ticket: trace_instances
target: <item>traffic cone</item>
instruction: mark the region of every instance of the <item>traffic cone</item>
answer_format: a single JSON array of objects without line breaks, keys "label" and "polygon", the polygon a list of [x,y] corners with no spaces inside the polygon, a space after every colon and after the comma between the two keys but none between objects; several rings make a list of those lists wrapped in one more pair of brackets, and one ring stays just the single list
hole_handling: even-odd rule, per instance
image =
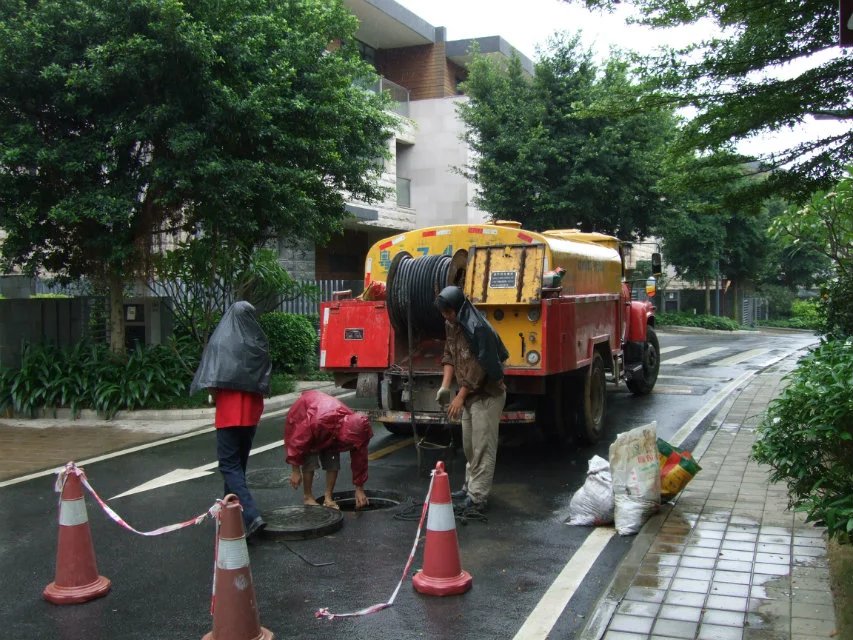
[{"label": "traffic cone", "polygon": [[445,472],[444,463],[440,460],[436,465],[435,475],[429,503],[423,569],[413,577],[413,586],[420,593],[439,596],[460,594],[469,590],[472,584],[472,576],[461,568],[461,564],[448,476]]},{"label": "traffic cone", "polygon": [[274,634],[260,625],[259,615],[253,583],[239,500],[233,493],[224,497],[219,517],[218,536],[213,591],[213,630],[204,636],[202,640],[273,640]]},{"label": "traffic cone", "polygon": [[55,580],[44,589],[43,596],[47,601],[56,604],[69,604],[82,603],[105,595],[111,587],[110,580],[98,574],[82,485],[79,475],[72,471],[71,462],[66,469],[62,489],[59,514],[59,528]]}]

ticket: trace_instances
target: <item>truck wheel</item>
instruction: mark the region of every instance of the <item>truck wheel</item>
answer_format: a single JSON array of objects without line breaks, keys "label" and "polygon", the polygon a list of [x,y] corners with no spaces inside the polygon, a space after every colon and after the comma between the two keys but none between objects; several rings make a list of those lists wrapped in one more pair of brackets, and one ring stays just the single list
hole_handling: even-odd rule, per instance
[{"label": "truck wheel", "polygon": [[604,365],[604,361],[600,353],[595,352],[589,370],[576,384],[576,388],[579,392],[576,404],[576,433],[580,441],[585,444],[596,444],[601,437],[603,431],[606,401],[606,385]]},{"label": "truck wheel", "polygon": [[626,381],[626,385],[631,392],[636,395],[646,395],[650,393],[654,387],[658,376],[660,365],[660,351],[659,342],[653,327],[647,327],[647,339],[643,346],[642,367],[642,372]]}]

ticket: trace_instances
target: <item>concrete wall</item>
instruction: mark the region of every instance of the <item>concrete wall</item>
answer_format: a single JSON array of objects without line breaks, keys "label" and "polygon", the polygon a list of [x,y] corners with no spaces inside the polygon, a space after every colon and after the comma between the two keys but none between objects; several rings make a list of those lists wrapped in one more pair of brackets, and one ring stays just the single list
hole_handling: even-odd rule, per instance
[{"label": "concrete wall", "polygon": [[417,227],[445,224],[479,223],[486,220],[488,215],[471,204],[474,188],[465,177],[455,172],[453,167],[464,167],[469,161],[471,150],[460,140],[464,127],[456,112],[456,105],[466,98],[451,97],[431,100],[413,101],[410,106],[411,117],[417,124],[417,139],[406,160],[412,184],[412,204],[417,213]]}]

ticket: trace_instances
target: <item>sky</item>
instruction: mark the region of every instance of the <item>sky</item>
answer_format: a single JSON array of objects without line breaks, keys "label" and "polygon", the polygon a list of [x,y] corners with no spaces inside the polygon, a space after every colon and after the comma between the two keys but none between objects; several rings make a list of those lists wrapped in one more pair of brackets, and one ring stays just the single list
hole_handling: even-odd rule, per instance
[{"label": "sky", "polygon": [[[679,47],[707,37],[713,33],[716,25],[710,24],[666,30],[654,30],[636,25],[626,25],[625,20],[631,10],[625,3],[613,14],[591,12],[575,3],[571,4],[558,0],[395,0],[399,3],[434,26],[447,27],[447,40],[453,40],[498,35],[533,61],[537,59],[537,47],[546,48],[548,39],[557,31],[582,32],[582,41],[604,59],[612,46],[648,54],[662,44]],[[738,143],[737,148],[742,153],[759,156],[781,150],[791,145],[814,137],[844,130],[845,123],[821,121],[811,121],[798,126],[794,131],[785,131],[772,135],[763,135]]]}]

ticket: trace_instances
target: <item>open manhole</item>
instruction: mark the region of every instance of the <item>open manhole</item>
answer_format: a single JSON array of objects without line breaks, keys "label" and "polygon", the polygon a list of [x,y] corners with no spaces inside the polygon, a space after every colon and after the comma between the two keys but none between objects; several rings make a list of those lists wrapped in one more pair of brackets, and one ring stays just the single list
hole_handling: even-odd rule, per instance
[{"label": "open manhole", "polygon": [[[379,510],[391,508],[398,506],[405,498],[399,493],[389,491],[365,489],[365,493],[368,497],[369,503],[366,507],[356,510],[355,505],[355,490],[349,491],[337,492],[333,494],[333,498],[338,505],[341,511],[356,511],[360,512],[364,511]],[[315,499],[322,505],[324,501],[324,496],[320,496]]]},{"label": "open manhole", "polygon": [[263,489],[284,487],[289,485],[290,476],[291,472],[289,467],[265,468],[251,469],[246,472],[246,479],[249,487]]},{"label": "open manhole", "polygon": [[343,525],[343,516],[340,511],[316,506],[290,505],[262,512],[262,517],[267,524],[263,532],[265,537],[269,536],[284,540],[301,540],[321,537],[338,531]]}]

